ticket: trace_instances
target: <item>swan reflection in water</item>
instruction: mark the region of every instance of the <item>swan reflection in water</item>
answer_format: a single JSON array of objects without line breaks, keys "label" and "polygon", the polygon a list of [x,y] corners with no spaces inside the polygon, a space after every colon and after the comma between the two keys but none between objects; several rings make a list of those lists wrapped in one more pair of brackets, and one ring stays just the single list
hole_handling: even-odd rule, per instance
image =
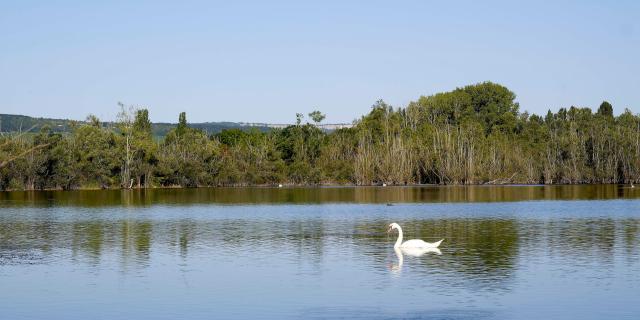
[{"label": "swan reflection in water", "polygon": [[415,257],[420,257],[427,253],[431,253],[435,254],[440,255],[442,254],[441,250],[437,248],[404,248],[394,247],[394,249],[398,262],[396,265],[392,264],[391,269],[392,273],[397,274],[401,272],[404,261],[404,255]]}]

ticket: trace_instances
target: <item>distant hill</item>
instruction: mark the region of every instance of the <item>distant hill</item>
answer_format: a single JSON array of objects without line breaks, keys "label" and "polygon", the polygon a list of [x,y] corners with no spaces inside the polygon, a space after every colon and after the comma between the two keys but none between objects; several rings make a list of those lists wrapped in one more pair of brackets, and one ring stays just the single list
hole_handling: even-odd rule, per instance
[{"label": "distant hill", "polygon": [[54,132],[68,132],[73,121],[61,119],[37,118],[21,115],[0,114],[0,132],[14,132],[31,130],[32,132],[36,131],[45,126],[49,126]]},{"label": "distant hill", "polygon": [[[73,123],[84,123],[84,121],[79,121],[63,119],[39,118],[21,115],[0,114],[0,132],[12,132],[25,131],[31,129],[31,132],[38,132],[43,126],[48,126],[55,132],[70,132]],[[202,123],[189,123],[190,127],[201,129],[210,134],[217,133],[227,129],[240,129],[247,130],[252,128],[264,131],[274,128],[275,126],[267,124],[251,123],[225,122],[206,122]],[[169,123],[153,123],[152,128],[154,136],[161,137],[165,136],[177,124]],[[104,125],[112,125],[113,123],[108,122]]]},{"label": "distant hill", "polygon": [[[43,126],[48,126],[55,132],[70,132],[73,123],[85,123],[81,121],[62,119],[39,118],[21,115],[0,114],[0,132],[12,132],[25,131],[31,129],[31,132],[38,132]],[[202,123],[188,123],[190,127],[203,130],[209,134],[215,134],[227,129],[239,129],[243,130],[256,129],[262,131],[266,131],[278,128],[284,128],[292,124],[245,123],[243,122],[204,122]],[[164,137],[173,128],[178,124],[173,123],[152,123],[153,135],[157,137]],[[325,131],[331,131],[342,128],[348,128],[354,126],[351,124],[322,124],[318,126]],[[105,126],[112,126],[113,122],[106,122]]]}]

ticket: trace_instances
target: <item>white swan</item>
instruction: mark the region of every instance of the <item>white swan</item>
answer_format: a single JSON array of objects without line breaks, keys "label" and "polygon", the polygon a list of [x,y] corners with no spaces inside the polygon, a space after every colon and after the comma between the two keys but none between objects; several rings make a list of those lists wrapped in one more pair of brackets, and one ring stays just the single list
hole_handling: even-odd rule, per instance
[{"label": "white swan", "polygon": [[410,248],[438,248],[444,239],[438,241],[433,243],[426,242],[422,240],[418,239],[414,239],[405,241],[404,243],[402,242],[403,238],[403,233],[402,229],[399,224],[395,223],[391,223],[387,232],[391,232],[393,229],[397,229],[399,234],[396,242],[393,248],[403,248],[401,249]]}]

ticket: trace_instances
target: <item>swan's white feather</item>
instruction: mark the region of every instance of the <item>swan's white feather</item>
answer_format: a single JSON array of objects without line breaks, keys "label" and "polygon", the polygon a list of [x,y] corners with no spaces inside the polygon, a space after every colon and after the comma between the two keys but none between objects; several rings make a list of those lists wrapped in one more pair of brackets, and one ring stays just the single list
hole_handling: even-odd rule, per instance
[{"label": "swan's white feather", "polygon": [[408,240],[402,243],[401,246],[403,248],[435,248],[439,247],[439,246],[444,239],[441,240],[433,243],[426,242],[422,240],[418,239],[411,239],[413,240]]}]

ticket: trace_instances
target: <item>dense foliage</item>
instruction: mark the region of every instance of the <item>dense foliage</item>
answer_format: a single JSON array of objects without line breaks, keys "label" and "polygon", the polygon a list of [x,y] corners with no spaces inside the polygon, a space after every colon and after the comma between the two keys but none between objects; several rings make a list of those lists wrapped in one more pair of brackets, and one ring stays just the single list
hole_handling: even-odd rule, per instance
[{"label": "dense foliage", "polygon": [[[381,101],[375,102],[370,113],[357,120],[354,127],[327,132],[319,129],[315,124],[302,124],[303,114],[296,114],[296,125],[270,131],[229,129],[212,135],[188,125],[185,113],[179,114],[179,124],[171,129],[162,140],[153,139],[152,128],[147,110],[123,107],[116,124],[109,127],[91,115],[86,122],[75,124],[67,135],[45,127],[34,135],[5,135],[0,138],[0,189],[78,188],[83,187],[109,188],[121,187],[257,185],[285,183],[298,184],[326,184],[331,183],[365,185],[386,183],[390,185],[425,183],[445,184],[520,183],[626,183],[640,180],[640,117],[626,110],[616,118],[610,103],[604,101],[594,114],[591,109],[572,107],[541,116],[520,112],[513,93],[501,85],[486,82],[420,98],[404,108],[394,108]],[[325,117],[318,111],[308,114],[317,125]]]}]

